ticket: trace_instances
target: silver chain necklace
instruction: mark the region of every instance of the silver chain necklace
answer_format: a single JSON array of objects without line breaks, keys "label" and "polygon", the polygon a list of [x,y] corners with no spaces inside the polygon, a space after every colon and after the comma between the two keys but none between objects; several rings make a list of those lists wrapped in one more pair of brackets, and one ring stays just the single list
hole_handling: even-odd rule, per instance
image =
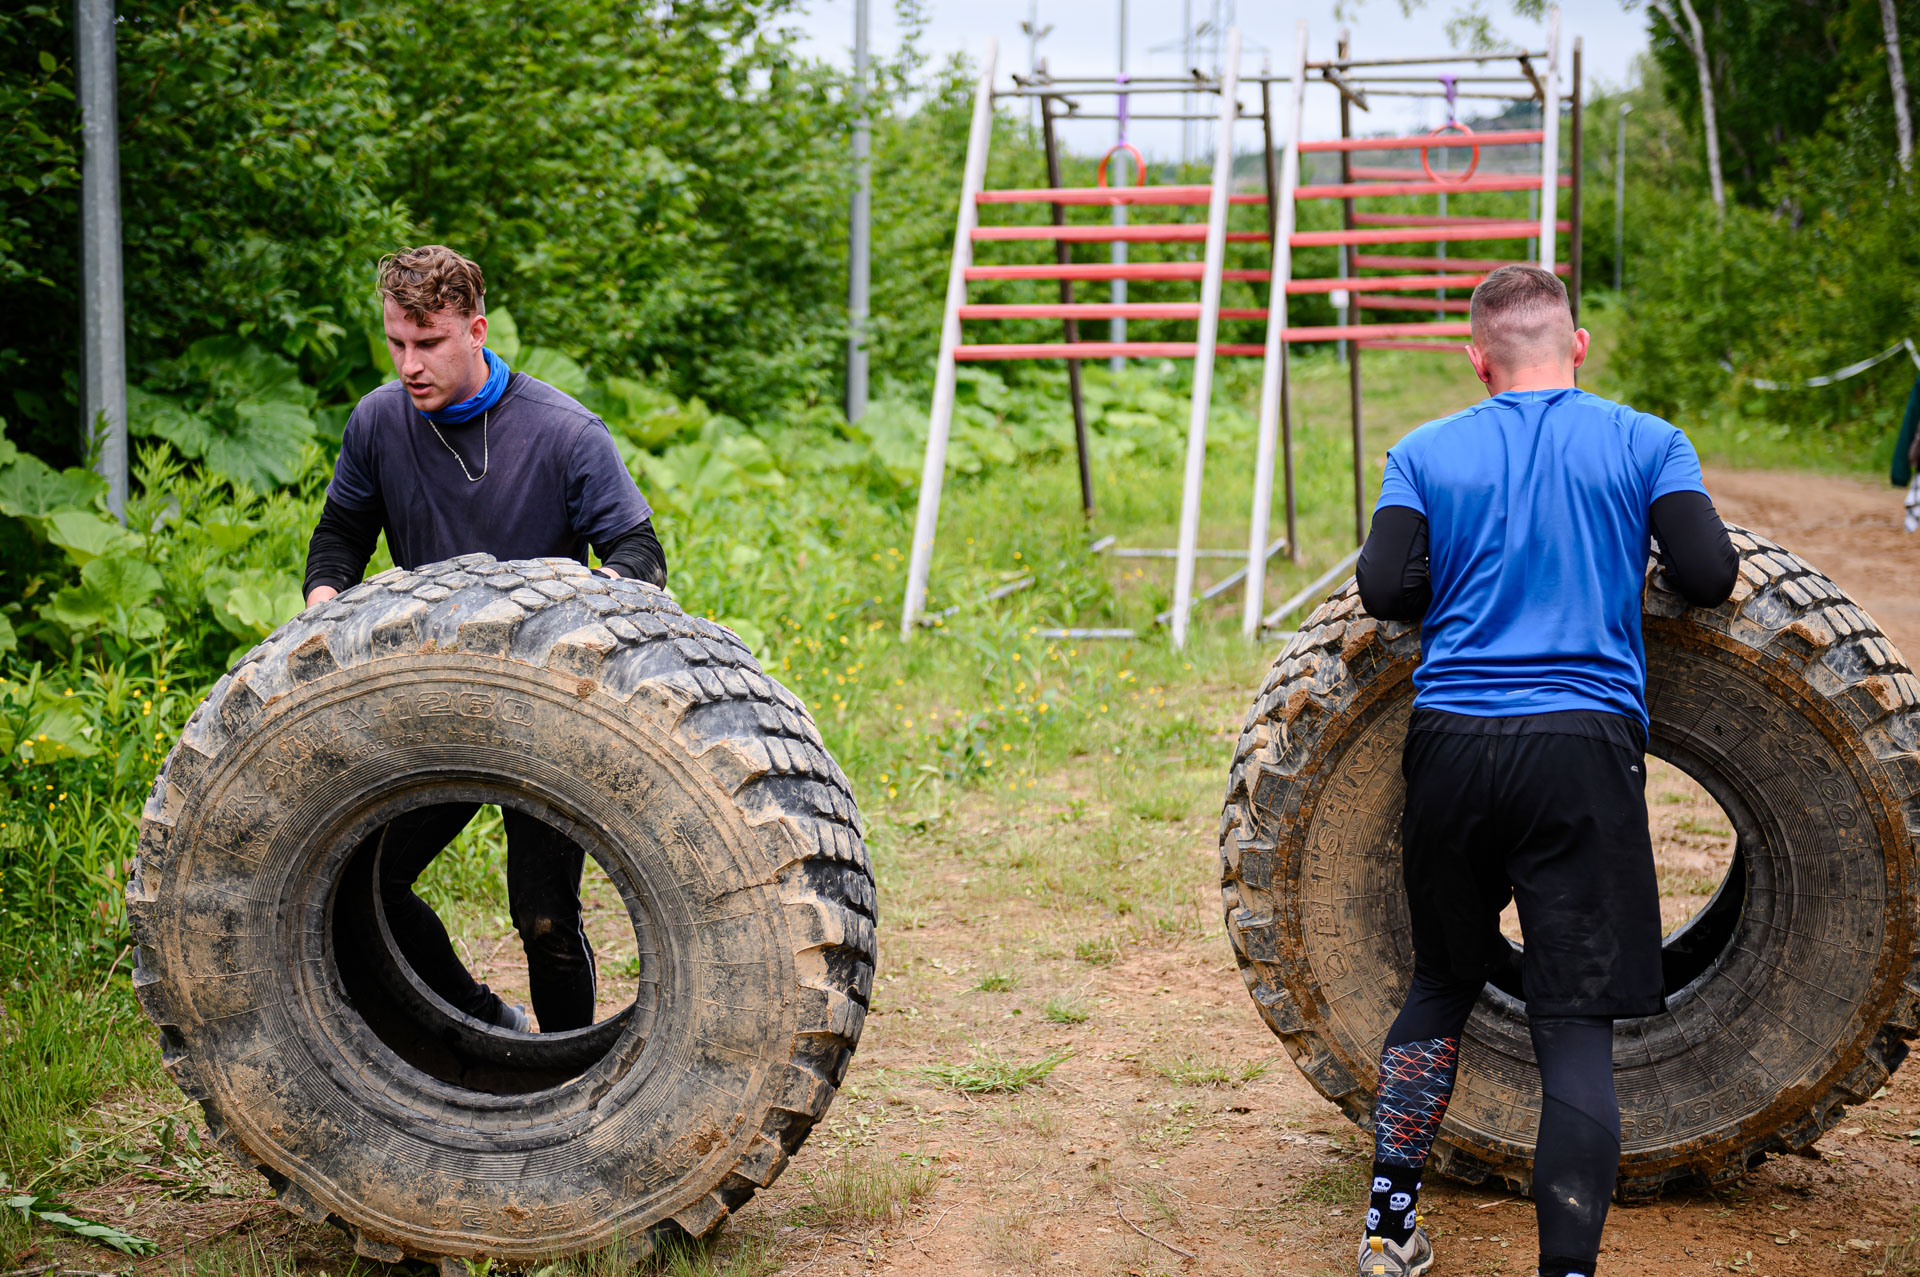
[{"label": "silver chain necklace", "polygon": [[476,483],[485,477],[490,466],[490,453],[486,436],[490,410],[483,414],[483,467],[480,476],[474,476],[466,466],[463,459],[441,432],[437,424],[429,418],[429,424],[440,441],[455,458],[463,473],[469,483]]}]

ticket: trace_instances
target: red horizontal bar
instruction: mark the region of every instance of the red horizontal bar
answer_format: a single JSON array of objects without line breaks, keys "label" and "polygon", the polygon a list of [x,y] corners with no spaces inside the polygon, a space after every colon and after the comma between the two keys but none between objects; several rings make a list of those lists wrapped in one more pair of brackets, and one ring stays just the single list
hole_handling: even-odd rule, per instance
[{"label": "red horizontal bar", "polygon": [[[958,316],[963,320],[1082,319],[1198,320],[1202,311],[1199,303],[1100,303],[985,304],[962,305]],[[1263,308],[1222,308],[1218,314],[1222,320],[1265,319],[1268,312]]]},{"label": "red horizontal bar", "polygon": [[1355,343],[1362,349],[1389,349],[1438,351],[1451,353],[1459,351],[1460,347],[1457,343],[1440,341],[1421,341],[1406,339],[1389,339],[1385,340],[1361,339]]},{"label": "red horizontal bar", "polygon": [[1342,278],[1333,277],[1292,280],[1288,286],[1288,293],[1328,293],[1341,290],[1357,293],[1406,291],[1411,292],[1438,289],[1471,289],[1485,278],[1484,274],[1468,275],[1419,275]]},{"label": "red horizontal bar", "polygon": [[1440,226],[1428,228],[1390,228],[1303,232],[1293,234],[1290,241],[1293,247],[1404,243],[1415,242],[1495,240],[1523,239],[1538,233],[1538,222],[1512,221],[1463,226]]},{"label": "red horizontal bar", "polygon": [[1304,141],[1299,144],[1301,153],[1382,150],[1419,150],[1425,148],[1515,145],[1542,142],[1545,134],[1539,130],[1512,130],[1472,134],[1452,133],[1405,138],[1375,137],[1331,139],[1320,141]]},{"label": "red horizontal bar", "polygon": [[[1115,357],[1137,357],[1194,358],[1197,342],[1092,342],[1020,343],[965,345],[955,347],[954,358],[961,362],[1060,359],[1094,360]],[[1347,340],[1388,339],[1424,333],[1435,336],[1470,336],[1467,323],[1421,323],[1304,327],[1284,329],[1283,338],[1289,343]],[[1258,357],[1264,354],[1264,346],[1249,344],[1219,344],[1215,353],[1222,356]]]},{"label": "red horizontal bar", "polygon": [[[1168,186],[1066,188],[1029,188],[978,192],[977,203],[984,204],[1043,203],[1049,204],[1105,206],[1141,205],[1165,206],[1209,204],[1212,188],[1202,185]],[[1229,194],[1229,202],[1236,205],[1266,204],[1265,194]]]},{"label": "red horizontal bar", "polygon": [[[1058,226],[1050,225],[977,227],[972,234],[975,241],[1036,241],[1172,243],[1204,241],[1209,227],[1204,223],[1179,224],[1099,225]],[[1269,240],[1265,232],[1226,232],[1228,242],[1254,242]]]},{"label": "red horizontal bar", "polygon": [[[965,271],[966,280],[1062,280],[1085,281],[1134,280],[1148,281],[1201,280],[1204,276],[1204,262],[1180,262],[1176,263],[1133,263],[1118,265],[1104,263],[970,266]],[[1222,274],[1226,281],[1268,281],[1271,271],[1253,269],[1225,269]]]},{"label": "red horizontal bar", "polygon": [[[1354,224],[1362,226],[1389,226],[1422,227],[1461,225],[1475,225],[1484,226],[1509,223],[1517,219],[1510,216],[1438,215],[1357,212],[1354,216]],[[1570,221],[1562,220],[1555,223],[1557,231],[1570,234]],[[1537,230],[1538,223],[1533,221],[1533,225]]]},{"label": "red horizontal bar", "polygon": [[1043,359],[1103,359],[1117,356],[1143,358],[1155,357],[1174,358],[1194,358],[1197,350],[1197,342],[1081,342],[1077,343],[1019,343],[984,345],[963,345],[955,347],[954,358],[959,362]]},{"label": "red horizontal bar", "polygon": [[[1534,191],[1540,188],[1540,178],[1519,176],[1476,177],[1463,181],[1428,181],[1422,175],[1421,180],[1398,182],[1352,183],[1299,187],[1295,193],[1298,199],[1334,199],[1509,191]],[[1569,178],[1562,181],[1564,185],[1572,184]]]},{"label": "red horizontal bar", "polygon": [[[1422,169],[1365,166],[1353,163],[1348,169],[1349,176],[1354,182],[1430,181]],[[1563,188],[1570,188],[1572,184],[1572,175],[1561,175],[1557,183]],[[1450,182],[1443,179],[1442,186],[1459,187],[1459,182]],[[1525,189],[1535,189],[1539,179],[1535,176],[1526,178],[1536,186]],[[1509,174],[1488,176],[1519,176]],[[1482,178],[1477,176],[1473,180],[1478,182]]]},{"label": "red horizontal bar", "polygon": [[[1487,259],[1461,259],[1426,256],[1370,255],[1362,254],[1355,257],[1354,264],[1357,269],[1453,270],[1488,273],[1506,265],[1528,265],[1536,263],[1526,261]],[[1557,274],[1570,275],[1570,265],[1557,262],[1554,269]]]},{"label": "red horizontal bar", "polygon": [[1424,335],[1438,337],[1471,335],[1470,325],[1463,322],[1421,322],[1341,325],[1303,328],[1289,328],[1284,332],[1287,342],[1301,342],[1406,337]]},{"label": "red horizontal bar", "polygon": [[1386,298],[1362,296],[1355,299],[1355,304],[1362,309],[1378,309],[1428,311],[1465,314],[1470,312],[1470,301],[1465,299],[1409,298]]},{"label": "red horizontal bar", "polygon": [[[1491,273],[1503,267],[1529,267],[1537,264],[1530,261],[1499,261],[1490,257],[1394,257],[1357,253],[1353,265],[1360,271],[1477,271]],[[1572,275],[1572,268],[1563,261],[1554,261],[1553,268],[1554,275]]]}]

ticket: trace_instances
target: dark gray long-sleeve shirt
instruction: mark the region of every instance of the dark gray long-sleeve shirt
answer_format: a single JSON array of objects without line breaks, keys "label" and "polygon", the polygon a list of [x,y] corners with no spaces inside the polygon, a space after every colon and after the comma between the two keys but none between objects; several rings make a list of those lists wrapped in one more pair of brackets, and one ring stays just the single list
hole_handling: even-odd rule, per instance
[{"label": "dark gray long-sleeve shirt", "polygon": [[568,395],[523,373],[513,373],[499,402],[488,413],[458,426],[433,426],[414,408],[401,383],[391,382],[364,396],[349,419],[321,519],[310,546],[304,591],[325,585],[342,590],[358,582],[383,529],[396,565],[409,568],[477,551],[505,559],[563,556],[585,561],[590,544],[616,571],[664,584],[666,564],[650,522],[651,509],[621,461],[605,423]]}]

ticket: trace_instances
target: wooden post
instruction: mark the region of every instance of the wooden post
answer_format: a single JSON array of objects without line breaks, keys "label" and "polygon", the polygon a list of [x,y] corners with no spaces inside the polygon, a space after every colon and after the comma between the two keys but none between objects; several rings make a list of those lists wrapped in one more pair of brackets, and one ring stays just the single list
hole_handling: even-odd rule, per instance
[{"label": "wooden post", "polygon": [[[1089,442],[1083,394],[1081,360],[1068,358],[1067,365],[1084,518],[1091,520],[1095,510],[1090,468]],[[1054,123],[1054,99],[1049,96],[1040,99],[1048,186],[1057,190],[1063,182]],[[1078,321],[1068,317],[1063,321],[1065,340],[1070,345],[1079,342]],[[1071,247],[1065,240],[1056,240],[1055,245],[1057,263],[1066,265],[1071,263]],[[1062,279],[1059,286],[1062,303],[1071,305],[1075,299],[1071,280]],[[1051,205],[1053,225],[1065,225],[1065,206],[1056,202]]]}]

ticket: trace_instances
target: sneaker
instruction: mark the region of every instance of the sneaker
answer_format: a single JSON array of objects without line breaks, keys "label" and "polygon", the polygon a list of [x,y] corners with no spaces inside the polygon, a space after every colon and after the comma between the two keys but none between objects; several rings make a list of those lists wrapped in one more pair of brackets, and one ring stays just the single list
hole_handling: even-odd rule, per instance
[{"label": "sneaker", "polygon": [[497,1021],[498,1026],[511,1031],[525,1033],[530,1032],[530,1018],[523,1006],[506,1004],[502,1002]]},{"label": "sneaker", "polygon": [[1359,1247],[1358,1260],[1358,1277],[1418,1277],[1427,1272],[1434,1262],[1434,1251],[1423,1228],[1417,1227],[1406,1243],[1399,1244],[1378,1236],[1370,1236],[1363,1239]]}]

